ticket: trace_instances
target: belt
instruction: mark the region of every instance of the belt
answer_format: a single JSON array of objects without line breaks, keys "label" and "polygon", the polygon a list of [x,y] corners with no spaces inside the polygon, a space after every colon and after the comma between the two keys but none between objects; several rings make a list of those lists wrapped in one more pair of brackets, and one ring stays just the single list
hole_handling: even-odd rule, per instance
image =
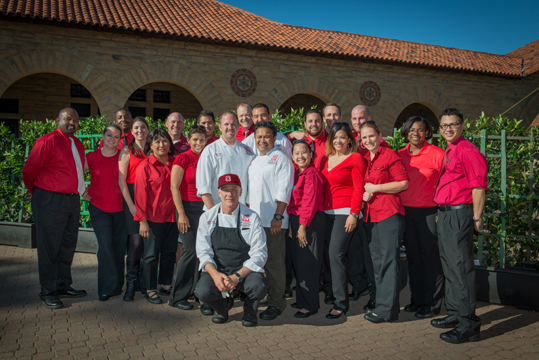
[{"label": "belt", "polygon": [[440,211],[447,211],[456,210],[460,209],[473,208],[473,205],[468,203],[469,204],[450,205],[438,205],[439,212]]}]

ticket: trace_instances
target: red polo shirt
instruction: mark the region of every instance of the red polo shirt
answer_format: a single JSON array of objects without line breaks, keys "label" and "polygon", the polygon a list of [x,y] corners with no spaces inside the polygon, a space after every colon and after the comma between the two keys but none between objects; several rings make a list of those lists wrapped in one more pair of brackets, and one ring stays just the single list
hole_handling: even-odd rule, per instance
[{"label": "red polo shirt", "polygon": [[74,136],[67,135],[57,128],[56,130],[42,136],[36,141],[26,162],[22,170],[23,181],[29,192],[32,194],[36,187],[44,190],[56,192],[73,194],[78,193],[78,180],[76,167],[71,146],[71,137],[73,139],[81,159],[81,163],[84,169],[85,160],[84,156],[85,150],[81,141]]},{"label": "red polo shirt", "polygon": [[[407,172],[397,152],[380,145],[372,161],[370,158],[370,152],[365,155],[367,162],[367,171],[365,175],[365,184],[369,183],[374,184],[383,184],[408,180]],[[392,194],[376,192],[371,199],[365,205],[363,218],[366,223],[370,217],[370,222],[378,222],[388,218],[397,213],[404,215],[404,207],[399,194]]]},{"label": "red polo shirt", "polygon": [[[322,171],[321,166],[322,159],[325,155],[326,151],[326,144],[327,138],[324,131],[321,132],[317,138],[312,139],[310,135],[305,131],[302,139],[307,141],[310,146],[314,140],[315,150],[313,155],[312,162],[317,170]],[[297,139],[289,137],[290,133],[286,135],[292,143]]]},{"label": "red polo shirt", "polygon": [[196,171],[200,155],[201,154],[195,154],[190,148],[189,150],[179,155],[175,158],[172,166],[180,166],[184,170],[184,174],[180,186],[180,194],[183,201],[202,201],[202,199],[197,196],[196,179]]},{"label": "red polo shirt", "polygon": [[115,155],[108,157],[103,156],[101,150],[96,150],[87,154],[86,156],[91,176],[91,182],[87,193],[90,195],[92,204],[103,211],[110,213],[123,211],[123,197],[118,183],[119,171],[118,162],[120,150]]},{"label": "red polo shirt", "polygon": [[[131,132],[125,133],[127,134],[122,134],[119,142],[116,148],[119,150],[120,150],[124,147],[122,146],[127,146],[132,142],[134,137]],[[103,146],[103,138],[101,138],[100,145],[99,143],[98,149],[101,149]]]},{"label": "red polo shirt", "polygon": [[444,150],[425,141],[423,146],[417,154],[409,153],[410,143],[404,148],[398,151],[398,154],[401,158],[408,175],[409,183],[407,190],[399,193],[404,206],[407,207],[433,207],[437,206],[433,199],[439,174],[442,164],[444,156]]},{"label": "red polo shirt", "polygon": [[172,196],[170,178],[172,165],[174,158],[170,155],[166,166],[152,154],[140,164],[137,169],[135,185],[135,202],[137,213],[134,217],[134,221],[140,221],[144,219],[156,223],[175,222],[175,207]]},{"label": "red polo shirt", "polygon": [[327,180],[326,187],[325,202],[324,206],[326,210],[346,208],[351,208],[351,213],[359,214],[361,210],[362,199],[364,192],[364,178],[366,170],[366,165],[364,160],[358,153],[352,153],[344,160],[328,172],[327,164],[328,160],[327,156],[324,157],[321,164],[322,170],[322,174]]},{"label": "red polo shirt", "polygon": [[487,177],[488,167],[486,157],[470,142],[461,137],[447,146],[434,198],[434,202],[440,205],[456,205],[469,203],[473,203],[472,193],[472,189],[476,187],[481,187],[486,190],[488,186]]},{"label": "red polo shirt", "polygon": [[[365,148],[363,146],[361,141],[359,141],[358,146],[358,153],[363,157],[369,153],[369,151]],[[380,147],[384,147],[390,149],[389,145],[382,137],[380,140]]]},{"label": "red polo shirt", "polygon": [[190,145],[188,144],[187,139],[185,136],[181,135],[181,138],[173,144],[175,150],[174,152],[174,156],[176,156],[190,149]]},{"label": "red polo shirt", "polygon": [[243,140],[254,132],[254,123],[253,123],[250,128],[246,130],[243,126],[240,126],[238,132],[236,136],[236,139],[240,142],[244,141]]},{"label": "red polo shirt", "polygon": [[295,170],[294,183],[294,187],[291,196],[290,203],[287,208],[288,214],[299,216],[299,224],[309,226],[317,211],[324,211],[324,202],[325,190],[324,181],[319,171],[312,164],[300,173],[298,169]]},{"label": "red polo shirt", "polygon": [[218,137],[214,134],[213,134],[211,138],[207,140],[205,147],[206,146],[214,142],[220,138]]},{"label": "red polo shirt", "polygon": [[136,171],[141,162],[147,158],[145,154],[141,152],[140,155],[136,156],[130,149],[130,155],[128,167],[126,177],[126,183],[130,183],[134,185],[136,176]]}]

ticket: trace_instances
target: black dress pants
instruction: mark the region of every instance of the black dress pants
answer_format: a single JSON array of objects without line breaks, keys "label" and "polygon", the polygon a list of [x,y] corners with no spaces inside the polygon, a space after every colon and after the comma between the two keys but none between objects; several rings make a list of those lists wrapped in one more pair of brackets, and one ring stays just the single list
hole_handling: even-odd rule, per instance
[{"label": "black dress pants", "polygon": [[481,319],[475,315],[476,301],[475,289],[476,291],[473,243],[473,212],[471,208],[462,209],[446,211],[439,211],[438,216],[437,229],[442,267],[445,278],[445,299],[448,315],[456,317],[459,323],[458,328],[472,332],[480,331]]},{"label": "black dress pants", "polygon": [[365,255],[371,256],[368,250],[364,245],[366,238],[362,218],[357,223],[357,227],[350,243],[347,253],[346,259],[348,276],[349,276],[349,281],[352,285],[353,291],[361,293],[370,288],[370,284],[375,281],[370,281],[367,270],[366,258]]},{"label": "black dress pants", "polygon": [[196,237],[198,230],[200,216],[203,214],[203,201],[195,202],[183,201],[184,210],[189,221],[190,226],[187,233],[181,234],[183,246],[183,252],[176,266],[175,275],[175,280],[169,302],[169,306],[175,306],[180,300],[187,300],[192,293],[199,279],[199,261],[196,254]]},{"label": "black dress pants", "polygon": [[356,229],[349,233],[345,232],[345,224],[349,215],[334,215],[326,214],[326,233],[325,238],[328,243],[327,252],[331,276],[331,283],[333,295],[335,299],[333,307],[336,310],[346,312],[349,306],[348,287],[348,279],[346,267],[346,255],[351,240],[355,233]]},{"label": "black dress pants", "polygon": [[97,256],[98,262],[98,295],[120,295],[124,281],[124,257],[125,259],[127,229],[126,225],[125,216],[123,211],[111,213],[106,212],[98,208],[90,203],[89,208],[92,224],[97,238],[98,246]]},{"label": "black dress pants", "polygon": [[317,211],[309,226],[306,228],[307,240],[307,246],[302,248],[299,244],[297,237],[299,226],[299,215],[290,215],[290,224],[292,231],[293,246],[292,259],[296,273],[296,303],[300,309],[304,308],[312,312],[318,311],[319,305],[319,275],[322,267],[325,235],[325,215],[322,211]]},{"label": "black dress pants", "polygon": [[64,194],[36,188],[31,199],[31,204],[36,230],[39,280],[41,285],[40,298],[44,299],[49,296],[56,296],[60,293],[69,290],[72,284],[71,267],[77,243],[80,211],[80,198],[78,194]]},{"label": "black dress pants", "polygon": [[178,239],[178,231],[177,224],[173,222],[157,223],[148,221],[150,229],[150,238],[144,238],[144,252],[142,257],[143,271],[143,284],[146,290],[155,290],[157,287],[157,277],[159,253],[161,258],[160,265],[160,272],[162,277],[163,285],[171,285],[173,275]]},{"label": "black dress pants", "polygon": [[376,293],[374,314],[388,320],[397,320],[399,311],[400,273],[399,249],[402,241],[405,228],[404,217],[401,213],[397,213],[384,220],[377,222],[368,221],[365,225],[365,229],[373,264]]},{"label": "black dress pants", "polygon": [[436,313],[440,311],[443,295],[443,280],[442,268],[439,251],[436,223],[435,218],[438,211],[438,207],[405,207],[405,220],[406,230],[404,234],[404,243],[408,260],[408,267],[411,295],[411,303],[420,306],[426,306]]}]

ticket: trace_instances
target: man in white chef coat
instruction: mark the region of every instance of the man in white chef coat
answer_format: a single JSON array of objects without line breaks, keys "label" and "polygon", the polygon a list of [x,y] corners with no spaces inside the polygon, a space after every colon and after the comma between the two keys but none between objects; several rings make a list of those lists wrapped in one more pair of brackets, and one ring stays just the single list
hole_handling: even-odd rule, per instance
[{"label": "man in white chef coat", "polygon": [[240,203],[245,203],[245,196],[248,186],[248,169],[251,162],[256,156],[250,147],[241,143],[236,140],[236,136],[239,126],[238,117],[231,111],[226,110],[220,117],[219,129],[222,133],[221,138],[206,146],[201,155],[197,166],[196,177],[197,196],[201,197],[204,203],[204,210],[210,209],[221,201],[218,195],[217,188],[217,184],[219,177],[225,174],[236,174],[243,185],[243,192],[239,199]]},{"label": "man in white chef coat", "polygon": [[[258,103],[253,106],[252,111],[252,120],[255,125],[261,121],[271,122],[271,114],[267,105],[262,103]],[[277,132],[275,144],[281,147],[281,151],[283,151],[291,160],[292,156],[292,144],[284,134]],[[242,142],[250,147],[254,151],[256,155],[259,155],[259,152],[255,145],[255,138],[254,133],[245,138]]]},{"label": "man in white chef coat", "polygon": [[260,215],[267,240],[268,252],[268,260],[265,266],[266,276],[269,283],[269,297],[267,301],[268,308],[259,315],[262,320],[272,320],[282,313],[287,304],[284,297],[286,277],[285,258],[285,235],[289,219],[286,209],[290,199],[294,178],[294,168],[291,161],[280,147],[275,146],[277,132],[273,123],[266,121],[260,121],[255,124],[254,131],[254,141],[259,154],[251,163],[249,170],[249,186],[246,201],[250,208]]}]

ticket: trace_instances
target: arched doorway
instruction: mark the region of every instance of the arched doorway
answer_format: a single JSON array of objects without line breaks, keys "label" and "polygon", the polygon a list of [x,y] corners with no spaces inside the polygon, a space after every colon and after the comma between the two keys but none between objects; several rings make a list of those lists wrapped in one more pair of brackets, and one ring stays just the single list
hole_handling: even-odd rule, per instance
[{"label": "arched doorway", "polygon": [[280,107],[279,112],[283,115],[287,115],[291,113],[291,109],[298,109],[302,108],[306,111],[310,109],[315,105],[317,109],[322,110],[325,105],[324,101],[315,96],[307,94],[297,94],[287,99]]},{"label": "arched doorway", "polygon": [[134,92],[127,101],[124,107],[128,108],[131,112],[133,117],[138,116],[147,116],[153,118],[154,120],[158,119],[165,120],[168,115],[172,112],[178,112],[182,114],[185,119],[190,118],[196,118],[203,109],[199,101],[186,89],[180,86],[174,84],[162,82],[154,82],[141,87]]},{"label": "arched doorway", "polygon": [[394,126],[395,128],[400,129],[405,122],[412,116],[420,116],[428,120],[432,127],[435,132],[437,132],[439,127],[439,123],[436,114],[430,109],[426,106],[419,103],[413,103],[408,106],[402,110],[397,119]]},{"label": "arched doorway", "polygon": [[72,107],[76,109],[81,118],[98,115],[100,114],[96,101],[90,92],[82,85],[78,82],[66,76],[52,73],[39,73],[24,77],[12,84],[4,93],[0,99],[0,122],[11,128],[14,133],[18,133],[18,119],[43,121],[56,118],[60,109],[68,107]]}]

